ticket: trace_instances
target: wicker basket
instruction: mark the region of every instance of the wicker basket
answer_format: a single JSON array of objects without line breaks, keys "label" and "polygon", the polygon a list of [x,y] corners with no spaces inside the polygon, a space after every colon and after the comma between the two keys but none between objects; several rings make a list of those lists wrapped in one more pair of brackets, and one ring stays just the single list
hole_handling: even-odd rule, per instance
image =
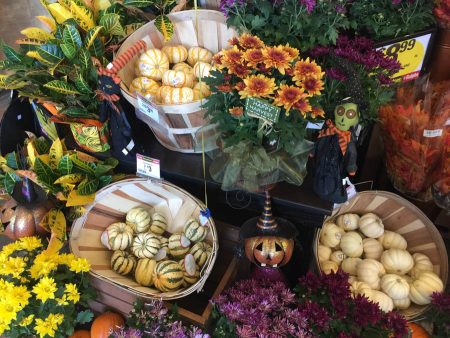
[{"label": "wicker basket", "polygon": [[[332,216],[328,217],[325,221],[332,221],[341,214],[348,213],[364,214],[372,211],[382,219],[385,229],[396,232],[402,235],[408,243],[408,250],[412,253],[422,253],[428,256],[434,265],[434,272],[439,275],[445,286],[447,282],[448,274],[448,258],[446,248],[442,238],[439,232],[430,220],[418,208],[408,201],[395,194],[383,191],[365,191],[359,193],[352,199],[340,207],[334,210]],[[409,320],[417,317],[425,312],[428,306],[420,306],[412,303],[408,309],[399,311]],[[320,230],[318,230],[314,242],[314,250],[316,266],[320,270],[317,251],[319,240]]]},{"label": "wicker basket", "polygon": [[167,300],[180,298],[201,290],[212,270],[218,250],[218,240],[214,222],[210,217],[208,224],[210,228],[206,240],[212,247],[212,252],[200,273],[200,279],[194,284],[188,288],[170,292],[163,293],[154,288],[140,286],[131,276],[121,276],[110,268],[110,260],[113,252],[105,248],[101,243],[100,238],[102,233],[109,224],[119,221],[123,221],[127,211],[136,206],[144,206],[153,212],[156,211],[164,215],[168,221],[167,233],[181,232],[185,223],[190,217],[198,218],[201,209],[206,208],[202,203],[185,191],[167,182],[154,182],[141,178],[132,179],[124,180],[109,186],[98,192],[94,203],[89,206],[85,215],[73,224],[70,239],[70,249],[76,256],[86,258],[91,264],[91,275],[143,298],[150,299],[162,299]]},{"label": "wicker basket", "polygon": [[[164,105],[157,105],[159,116],[159,123],[142,113],[137,113],[139,118],[148,124],[161,144],[169,149],[181,152],[190,153],[201,152],[200,147],[196,147],[197,143],[196,134],[198,129],[208,124],[204,119],[204,111],[199,100],[188,104]],[[190,10],[168,14],[174,25],[174,35],[169,44],[182,44],[188,48],[194,46],[201,46],[215,53],[227,47],[229,39],[236,35],[235,29],[227,28],[226,19],[222,13],[212,10]],[[118,71],[118,75],[122,79],[121,88],[123,96],[137,108],[137,97],[129,91],[128,87],[135,76],[135,65],[140,50],[151,48],[162,48],[164,44],[162,35],[157,30],[152,20],[128,37],[117,52],[116,59],[125,58],[128,62]],[[209,128],[204,128],[204,137],[208,138],[214,135],[214,125]],[[215,142],[205,142],[210,145]]]}]

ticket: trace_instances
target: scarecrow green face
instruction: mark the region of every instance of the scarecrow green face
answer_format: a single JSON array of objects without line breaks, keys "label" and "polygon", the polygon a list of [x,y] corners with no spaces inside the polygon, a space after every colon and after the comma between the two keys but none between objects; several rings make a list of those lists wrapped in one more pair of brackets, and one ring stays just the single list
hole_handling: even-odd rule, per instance
[{"label": "scarecrow green face", "polygon": [[335,124],[337,128],[343,131],[348,131],[351,127],[356,125],[359,121],[359,114],[357,105],[353,103],[344,103],[346,104],[338,105],[335,109]]}]

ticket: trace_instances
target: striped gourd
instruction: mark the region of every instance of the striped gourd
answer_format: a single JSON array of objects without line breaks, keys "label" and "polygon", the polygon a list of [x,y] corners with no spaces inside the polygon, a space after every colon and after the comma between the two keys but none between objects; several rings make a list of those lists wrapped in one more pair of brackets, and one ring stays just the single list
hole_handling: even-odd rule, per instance
[{"label": "striped gourd", "polygon": [[160,240],[161,249],[162,248],[168,248],[169,239],[160,235],[155,236]]},{"label": "striped gourd", "polygon": [[184,235],[180,233],[175,233],[177,234],[172,234],[169,239],[169,245],[168,243],[169,252],[172,257],[176,259],[179,259],[183,257],[189,251],[190,241]]},{"label": "striped gourd", "polygon": [[182,62],[175,64],[172,68],[172,70],[181,71],[185,72],[183,73],[193,74],[193,68],[191,66],[184,62]]},{"label": "striped gourd", "polygon": [[212,66],[211,64],[199,61],[194,66],[193,70],[195,77],[200,78],[208,77],[212,68]]},{"label": "striped gourd", "polygon": [[134,268],[136,264],[136,258],[127,252],[122,250],[118,250],[113,253],[113,254],[111,258],[111,268],[116,272],[122,275],[126,275],[130,273]]},{"label": "striped gourd", "polygon": [[160,104],[164,103],[163,102],[163,99],[167,94],[173,90],[173,87],[169,86],[162,85],[158,90],[156,97],[156,101]]},{"label": "striped gourd", "polygon": [[182,45],[178,45],[172,46],[168,45],[163,47],[162,50],[167,56],[169,60],[170,63],[174,64],[182,62],[186,60],[187,58],[188,53],[187,49],[183,46]]},{"label": "striped gourd", "polygon": [[152,259],[147,258],[143,258],[138,261],[135,271],[135,278],[136,282],[143,286],[150,286],[153,284],[154,280],[154,270],[156,265],[156,261]]},{"label": "striped gourd", "polygon": [[184,279],[183,274],[182,267],[175,261],[168,260],[166,261],[158,262],[155,267],[155,274],[154,285],[159,291],[166,292],[173,291],[179,288],[182,284]]},{"label": "striped gourd", "polygon": [[138,66],[140,75],[150,78],[157,81],[161,80],[164,72],[169,69],[169,62],[168,58],[165,53],[162,52],[158,49],[150,49],[143,53],[140,57],[138,61]]},{"label": "striped gourd", "polygon": [[133,229],[125,223],[121,222],[110,224],[107,228],[101,235],[101,241],[104,246],[113,251],[118,250],[124,250],[128,248],[131,244],[133,240]]},{"label": "striped gourd", "polygon": [[145,77],[136,77],[131,83],[129,89],[131,93],[135,93],[136,92],[150,99],[156,96],[157,93],[160,86],[157,82],[149,78]]},{"label": "striped gourd", "polygon": [[204,48],[198,47],[191,47],[188,51],[188,56],[187,61],[191,66],[195,65],[198,61],[209,63],[211,63],[212,57],[213,57],[212,53],[208,50]]},{"label": "striped gourd", "polygon": [[192,102],[194,99],[194,94],[192,89],[187,87],[184,87],[180,88],[172,88],[172,90],[167,92],[162,99],[162,103],[167,105],[176,104],[183,104]]},{"label": "striped gourd", "polygon": [[183,272],[183,280],[184,278],[183,286],[185,286],[186,287],[195,283],[199,280],[200,276],[199,268],[198,267],[192,254],[187,254],[184,259],[180,260],[179,263],[182,268]]},{"label": "striped gourd", "polygon": [[139,233],[134,239],[133,244],[131,250],[134,255],[139,258],[153,258],[157,254],[160,247],[160,242],[158,238],[154,235],[149,233]]},{"label": "striped gourd", "polygon": [[188,253],[192,254],[198,266],[201,267],[204,265],[212,251],[212,247],[207,243],[203,242],[199,242],[195,244],[194,244]]},{"label": "striped gourd", "polygon": [[167,221],[165,217],[162,214],[158,213],[154,213],[152,216],[152,220],[150,226],[150,230],[153,234],[158,235],[162,235],[166,229],[167,227]]},{"label": "striped gourd", "polygon": [[184,227],[184,231],[183,232],[186,237],[191,241],[195,243],[201,241],[206,238],[209,228],[205,226],[201,226],[197,221],[191,218],[187,222]]},{"label": "striped gourd", "polygon": [[182,71],[170,70],[166,70],[163,75],[162,80],[163,85],[165,85],[177,88],[186,87],[192,88],[194,84],[194,75],[185,73]]},{"label": "striped gourd", "polygon": [[147,231],[150,225],[151,219],[151,217],[148,211],[141,207],[137,207],[128,211],[127,215],[126,216],[126,223],[137,233],[141,233]]},{"label": "striped gourd", "polygon": [[198,82],[193,86],[194,91],[197,90],[201,92],[204,98],[210,95],[211,93],[209,86],[206,83],[202,82]]}]

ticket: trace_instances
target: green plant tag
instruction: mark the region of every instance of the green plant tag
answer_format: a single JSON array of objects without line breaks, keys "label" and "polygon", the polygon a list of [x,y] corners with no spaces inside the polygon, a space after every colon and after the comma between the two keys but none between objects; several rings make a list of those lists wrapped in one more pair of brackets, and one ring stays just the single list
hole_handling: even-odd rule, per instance
[{"label": "green plant tag", "polygon": [[273,123],[277,123],[279,119],[279,115],[281,110],[279,107],[274,106],[268,102],[264,100],[252,97],[248,97],[246,100],[245,111],[248,116],[257,118]]}]

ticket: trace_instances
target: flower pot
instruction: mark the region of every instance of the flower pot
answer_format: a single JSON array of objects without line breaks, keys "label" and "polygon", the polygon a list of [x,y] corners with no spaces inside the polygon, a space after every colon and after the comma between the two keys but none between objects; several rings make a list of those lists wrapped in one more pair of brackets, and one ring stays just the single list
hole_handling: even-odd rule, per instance
[{"label": "flower pot", "polygon": [[435,45],[433,49],[431,60],[431,80],[434,82],[442,81],[450,79],[450,61],[449,63],[450,55],[450,29],[439,28],[438,32],[437,32]]}]

